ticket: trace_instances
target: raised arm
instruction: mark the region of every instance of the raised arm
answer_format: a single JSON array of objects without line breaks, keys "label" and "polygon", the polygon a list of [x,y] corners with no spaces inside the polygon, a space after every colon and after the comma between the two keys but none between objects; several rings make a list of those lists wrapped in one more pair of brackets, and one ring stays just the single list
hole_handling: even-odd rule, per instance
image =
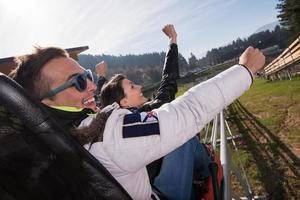
[{"label": "raised arm", "polygon": [[170,45],[168,53],[166,55],[165,62],[162,75],[166,75],[170,76],[167,78],[178,79],[179,77],[178,56],[177,35],[174,25],[170,25],[166,25],[162,30],[169,39],[170,41]]},{"label": "raised arm", "polygon": [[164,67],[163,66],[162,77],[158,90],[157,90],[153,101],[147,102],[143,107],[138,110],[142,111],[149,111],[153,109],[158,108],[165,103],[171,102],[171,101],[175,99],[175,93],[176,95],[178,89],[176,80],[179,78],[178,55],[177,38],[177,34],[175,30],[174,26],[169,24],[165,26],[162,30],[165,35],[169,38],[170,42],[169,48],[165,58]]},{"label": "raised arm", "polygon": [[106,62],[104,61],[102,61],[98,63],[95,67],[95,71],[97,75],[98,78],[97,83],[97,88],[95,92],[95,96],[96,102],[98,107],[101,107],[100,102],[99,96],[102,88],[103,86],[107,81],[106,77],[105,77],[108,66]]}]

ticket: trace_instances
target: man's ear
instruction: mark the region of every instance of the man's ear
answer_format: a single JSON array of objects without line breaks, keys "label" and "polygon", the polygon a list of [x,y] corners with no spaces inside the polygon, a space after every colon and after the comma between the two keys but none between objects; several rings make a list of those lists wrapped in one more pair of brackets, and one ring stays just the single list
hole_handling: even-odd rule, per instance
[{"label": "man's ear", "polygon": [[121,98],[120,105],[122,108],[126,108],[129,107],[128,104],[128,102],[126,98],[123,98],[122,100]]}]

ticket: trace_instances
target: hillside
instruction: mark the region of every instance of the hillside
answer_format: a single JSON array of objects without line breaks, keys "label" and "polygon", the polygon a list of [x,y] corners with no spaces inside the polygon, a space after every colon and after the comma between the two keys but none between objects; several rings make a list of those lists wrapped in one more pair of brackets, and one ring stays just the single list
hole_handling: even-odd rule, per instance
[{"label": "hillside", "polygon": [[265,80],[256,80],[251,89],[240,98],[240,102],[264,125],[268,127],[271,131],[277,134],[285,143],[289,144],[294,150],[296,155],[300,155],[300,78],[297,78],[290,81],[288,80],[272,82],[268,82]]},{"label": "hillside", "polygon": [[243,156],[242,157],[246,166],[246,170],[255,194],[262,195],[266,195],[271,199],[299,199],[300,197],[300,109],[300,78],[296,78],[291,81],[287,80],[274,82],[268,82],[265,80],[256,80],[250,90],[246,93],[237,101],[229,107],[231,127],[235,130],[236,133],[240,133],[244,136],[238,143]]},{"label": "hillside", "polygon": [[276,26],[280,26],[280,23],[277,21],[267,24],[264,25],[260,27],[255,31],[254,32],[254,33],[258,33],[262,31],[266,31],[267,30],[272,31],[274,30]]},{"label": "hillside", "polygon": [[[243,137],[234,141],[238,144],[240,154],[254,195],[265,195],[270,199],[300,199],[300,102],[300,78],[296,78],[291,81],[287,80],[281,81],[271,82],[261,79],[256,79],[250,90],[247,92],[228,108],[227,113],[227,119],[234,135],[242,134]],[[240,186],[233,175],[232,182],[232,187],[237,195],[241,196],[245,196]],[[182,84],[179,89],[178,96],[182,94],[196,83]],[[234,163],[238,164],[237,154],[231,149],[231,156]]]}]

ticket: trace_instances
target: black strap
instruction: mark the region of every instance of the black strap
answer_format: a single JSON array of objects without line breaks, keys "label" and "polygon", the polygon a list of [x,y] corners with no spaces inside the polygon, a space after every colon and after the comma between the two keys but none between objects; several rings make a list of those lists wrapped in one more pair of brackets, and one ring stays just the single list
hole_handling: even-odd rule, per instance
[{"label": "black strap", "polygon": [[242,64],[240,64],[238,65],[245,67],[243,68],[247,68],[246,69],[249,73],[251,77],[251,84],[253,84],[253,74],[250,70],[249,68]]}]

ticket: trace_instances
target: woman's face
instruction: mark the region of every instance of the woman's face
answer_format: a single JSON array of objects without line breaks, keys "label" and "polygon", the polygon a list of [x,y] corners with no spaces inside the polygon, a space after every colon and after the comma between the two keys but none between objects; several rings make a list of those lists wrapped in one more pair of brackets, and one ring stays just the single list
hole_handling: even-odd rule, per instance
[{"label": "woman's face", "polygon": [[125,95],[125,96],[120,102],[121,106],[124,108],[135,107],[139,107],[143,105],[146,101],[146,99],[143,94],[141,90],[141,86],[139,85],[134,84],[133,82],[127,79],[123,79],[125,80],[122,80],[122,85]]}]

